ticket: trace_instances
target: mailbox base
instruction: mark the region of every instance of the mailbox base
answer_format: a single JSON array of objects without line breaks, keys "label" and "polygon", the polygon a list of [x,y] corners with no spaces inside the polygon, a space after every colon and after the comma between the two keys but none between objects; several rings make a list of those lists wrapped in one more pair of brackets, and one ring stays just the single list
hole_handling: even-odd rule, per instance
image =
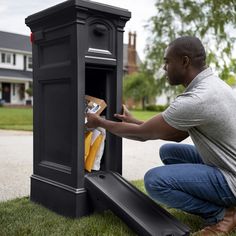
[{"label": "mailbox base", "polygon": [[70,217],[75,218],[84,216],[90,214],[92,211],[90,203],[88,201],[87,191],[83,188],[77,189],[71,187],[42,177],[35,175],[31,175],[31,190],[30,199],[34,202],[41,204],[46,207],[61,215]]}]

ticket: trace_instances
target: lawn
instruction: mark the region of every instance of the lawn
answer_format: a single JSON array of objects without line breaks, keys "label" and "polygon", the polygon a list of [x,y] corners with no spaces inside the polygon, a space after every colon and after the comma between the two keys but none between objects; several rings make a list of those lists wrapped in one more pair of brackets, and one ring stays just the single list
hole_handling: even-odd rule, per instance
[{"label": "lawn", "polygon": [[[33,236],[122,236],[135,235],[131,229],[110,211],[106,211],[102,213],[96,213],[88,217],[84,217],[80,219],[72,219],[60,216],[48,210],[41,206],[31,202],[28,197],[26,197],[5,202],[0,202],[0,236],[24,236],[28,235]],[[32,115],[33,117],[32,109],[26,108],[10,108],[0,107],[0,129],[23,130],[32,130]],[[200,218],[192,215],[190,215],[174,209],[166,209],[178,219],[190,227],[193,232],[198,230],[201,228],[202,222]],[[137,119],[146,120],[157,114],[157,112],[143,111],[130,111]],[[136,187],[145,192],[142,180],[132,182]],[[228,236],[235,236],[236,233],[233,233]]]},{"label": "lawn", "polygon": [[0,129],[16,130],[20,130],[31,131],[33,130],[33,124],[32,126],[33,120],[33,115],[32,108],[16,108],[0,107]]},{"label": "lawn", "polygon": [[158,112],[154,111],[148,111],[136,110],[132,110],[131,113],[134,117],[140,120],[144,120],[143,121],[147,120],[152,117],[158,114]]},{"label": "lawn", "polygon": [[[17,130],[33,131],[33,112],[32,108],[16,108],[0,107],[0,129]],[[157,112],[145,111],[131,111],[131,112],[135,118],[142,120],[146,120],[158,113]]]},{"label": "lawn", "polygon": [[[28,197],[26,197],[4,202],[0,202],[0,236],[25,236],[29,235],[34,236],[130,236],[135,235],[131,229],[110,211],[106,211],[102,213],[95,213],[90,216],[77,219],[72,219],[58,215],[37,204],[31,202]],[[201,221],[198,217],[183,213],[172,209],[167,210],[184,223],[191,227],[194,231],[200,227]],[[140,181],[132,181],[133,184],[142,191],[144,191],[143,181],[139,180]]]}]

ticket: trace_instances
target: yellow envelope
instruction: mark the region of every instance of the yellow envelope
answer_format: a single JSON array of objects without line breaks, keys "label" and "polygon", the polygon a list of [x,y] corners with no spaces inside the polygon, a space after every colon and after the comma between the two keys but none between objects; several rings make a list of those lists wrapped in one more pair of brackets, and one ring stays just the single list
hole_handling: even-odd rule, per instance
[{"label": "yellow envelope", "polygon": [[98,136],[90,147],[89,153],[85,161],[85,169],[89,172],[91,172],[92,167],[93,167],[96,155],[103,140],[103,136],[102,134],[98,134],[100,135]]},{"label": "yellow envelope", "polygon": [[85,136],[85,146],[84,157],[86,161],[87,158],[90,150],[92,135],[93,133],[90,131],[86,133]]}]

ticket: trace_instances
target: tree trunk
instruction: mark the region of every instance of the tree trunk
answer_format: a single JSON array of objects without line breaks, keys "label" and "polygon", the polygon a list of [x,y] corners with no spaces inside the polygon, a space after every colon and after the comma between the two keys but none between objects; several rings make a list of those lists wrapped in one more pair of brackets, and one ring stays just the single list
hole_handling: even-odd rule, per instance
[{"label": "tree trunk", "polygon": [[143,97],[142,98],[142,110],[145,110],[146,105],[145,102],[146,98],[145,100],[145,96]]}]

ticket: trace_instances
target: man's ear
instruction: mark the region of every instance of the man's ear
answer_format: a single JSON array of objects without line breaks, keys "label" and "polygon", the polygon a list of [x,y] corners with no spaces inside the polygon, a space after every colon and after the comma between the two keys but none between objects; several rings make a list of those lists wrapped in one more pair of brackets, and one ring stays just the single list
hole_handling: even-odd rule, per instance
[{"label": "man's ear", "polygon": [[187,56],[183,56],[183,65],[186,69],[190,64],[190,58]]}]

